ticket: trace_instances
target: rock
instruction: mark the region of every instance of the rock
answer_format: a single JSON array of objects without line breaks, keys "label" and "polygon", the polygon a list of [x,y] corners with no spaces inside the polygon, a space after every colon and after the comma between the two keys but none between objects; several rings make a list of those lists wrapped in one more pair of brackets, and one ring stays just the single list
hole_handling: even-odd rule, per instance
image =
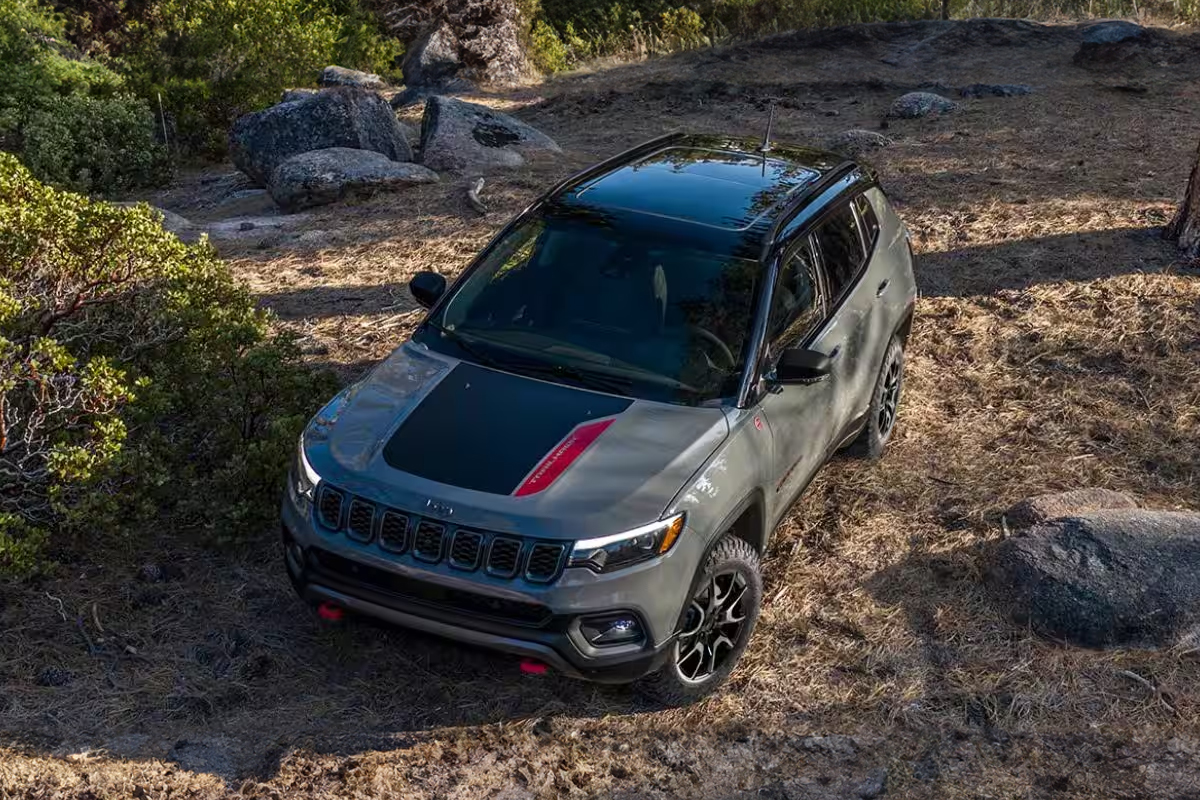
[{"label": "rock", "polygon": [[319,90],[306,88],[285,89],[282,93],[280,102],[285,103],[294,102],[312,97],[319,94]]},{"label": "rock", "polygon": [[444,23],[428,31],[416,40],[407,51],[402,66],[402,70],[406,87],[410,89],[417,88],[432,89],[443,86],[454,80],[463,66],[459,54],[459,40],[448,23]]},{"label": "rock", "polygon": [[260,241],[272,234],[277,234],[298,226],[308,221],[309,215],[305,214],[239,217],[212,223],[206,226],[205,231],[213,242],[231,242]]},{"label": "rock", "polygon": [[1015,529],[1023,529],[1051,520],[1101,510],[1130,510],[1139,508],[1137,501],[1123,493],[1101,488],[1084,488],[1065,492],[1041,495],[1024,499],[1010,508],[1005,515],[1006,523]]},{"label": "rock", "polygon": [[258,188],[233,191],[219,201],[207,212],[209,216],[222,219],[231,217],[254,216],[267,214],[275,209],[275,204],[266,189]]},{"label": "rock", "polygon": [[1001,97],[1023,96],[1033,93],[1033,87],[1026,84],[974,84],[960,88],[959,93],[963,98]]},{"label": "rock", "polygon": [[[163,229],[175,235],[185,243],[191,244],[199,241],[203,231],[201,227],[196,225],[184,217],[168,210],[154,206],[150,206],[151,210],[157,213],[161,218],[161,222]],[[112,204],[121,207],[130,208],[142,205],[142,202],[128,201],[121,201]]]},{"label": "rock", "polygon": [[888,773],[887,768],[878,768],[870,773],[855,789],[855,795],[863,800],[873,800],[886,794]]},{"label": "rock", "polygon": [[386,88],[387,84],[379,75],[350,69],[335,65],[331,65],[324,69],[318,83],[323,87],[351,86],[369,90]]},{"label": "rock", "polygon": [[890,146],[894,144],[894,140],[877,132],[863,129],[851,129],[841,132],[827,139],[824,144],[826,149],[848,157],[855,157],[864,153]]},{"label": "rock", "polygon": [[546,135],[512,117],[484,106],[435,95],[426,102],[421,135],[422,163],[431,169],[457,171],[498,167],[517,167],[523,164],[527,155],[538,153],[562,154],[561,148]]},{"label": "rock", "polygon": [[897,99],[893,104],[889,112],[889,116],[910,119],[953,112],[958,109],[958,105],[947,98],[931,92],[910,92]]},{"label": "rock", "polygon": [[1084,647],[1168,647],[1194,638],[1200,631],[1200,566],[1200,514],[1135,510],[1107,510],[1045,522],[1001,543],[987,571],[987,582],[1003,611],[1019,625],[1028,625],[1038,634]]},{"label": "rock", "polygon": [[1083,44],[1112,44],[1141,36],[1145,32],[1145,28],[1137,24],[1122,20],[1106,20],[1087,25],[1083,29]]},{"label": "rock", "polygon": [[377,152],[394,161],[405,162],[412,160],[412,151],[390,106],[377,94],[352,87],[342,87],[325,91],[306,99],[278,105],[263,111],[241,117],[234,125],[230,135],[231,154],[234,164],[259,185],[265,186],[278,166],[291,157],[301,153],[331,148],[349,148]]},{"label": "rock", "polygon": [[413,4],[404,20],[395,24],[392,29],[405,40],[411,41],[402,67],[407,90],[393,99],[393,105],[401,107],[435,94],[470,92],[479,84],[513,84],[534,73],[522,44],[526,28],[519,5],[511,0],[472,0],[444,5],[439,11],[433,12],[430,4]]},{"label": "rock", "polygon": [[273,174],[269,187],[272,196],[284,211],[294,211],[335,202],[351,194],[368,194],[383,190],[391,190],[416,184],[438,182],[437,174],[419,165],[393,161],[378,153],[346,148],[330,148],[299,154],[282,163]]}]

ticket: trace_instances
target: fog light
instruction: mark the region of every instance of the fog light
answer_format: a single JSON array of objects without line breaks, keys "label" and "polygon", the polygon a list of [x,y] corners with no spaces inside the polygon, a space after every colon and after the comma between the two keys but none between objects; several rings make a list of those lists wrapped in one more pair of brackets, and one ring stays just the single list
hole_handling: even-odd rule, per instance
[{"label": "fog light", "polygon": [[640,642],[644,638],[640,623],[637,618],[629,614],[620,614],[601,617],[584,618],[580,624],[581,632],[590,645],[598,647],[613,646]]}]

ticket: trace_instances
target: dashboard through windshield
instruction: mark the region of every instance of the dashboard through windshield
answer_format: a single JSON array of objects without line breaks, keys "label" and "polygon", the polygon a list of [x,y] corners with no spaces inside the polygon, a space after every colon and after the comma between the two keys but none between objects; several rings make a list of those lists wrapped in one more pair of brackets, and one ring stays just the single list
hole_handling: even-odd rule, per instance
[{"label": "dashboard through windshield", "polygon": [[760,267],[756,261],[697,248],[689,242],[621,231],[601,219],[544,217],[526,220],[513,229],[487,253],[483,262],[417,333],[416,339],[433,349],[500,369],[633,397],[685,404],[707,402],[735,394],[743,363],[743,350],[749,333]]}]

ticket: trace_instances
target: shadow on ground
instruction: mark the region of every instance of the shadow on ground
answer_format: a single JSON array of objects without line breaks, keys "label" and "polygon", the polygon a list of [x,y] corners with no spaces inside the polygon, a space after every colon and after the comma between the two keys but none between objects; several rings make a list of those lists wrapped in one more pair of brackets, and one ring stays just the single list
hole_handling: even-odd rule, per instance
[{"label": "shadow on ground", "polygon": [[1163,240],[1160,228],[1121,228],[1084,233],[1015,240],[1007,243],[964,247],[950,251],[918,254],[916,261],[917,280],[922,295],[928,297],[967,297],[1007,290],[1019,290],[1043,284],[1089,281],[1123,274],[1160,272],[1172,268],[1178,261],[1178,253],[1172,244]]}]

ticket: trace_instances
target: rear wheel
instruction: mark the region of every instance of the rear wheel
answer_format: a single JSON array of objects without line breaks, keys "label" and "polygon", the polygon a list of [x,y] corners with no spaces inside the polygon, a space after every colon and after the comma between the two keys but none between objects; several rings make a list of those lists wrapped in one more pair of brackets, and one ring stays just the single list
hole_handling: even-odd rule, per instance
[{"label": "rear wheel", "polygon": [[860,435],[849,448],[852,454],[873,461],[881,459],[895,429],[903,386],[905,362],[903,349],[898,339],[894,338],[890,342],[874,388],[865,426]]},{"label": "rear wheel", "polygon": [[668,662],[658,671],[640,681],[636,688],[652,700],[667,706],[679,706],[694,702],[713,692],[724,683],[745,651],[759,614],[762,596],[762,582],[758,555],[748,542],[727,533],[708,557],[683,614]]}]

